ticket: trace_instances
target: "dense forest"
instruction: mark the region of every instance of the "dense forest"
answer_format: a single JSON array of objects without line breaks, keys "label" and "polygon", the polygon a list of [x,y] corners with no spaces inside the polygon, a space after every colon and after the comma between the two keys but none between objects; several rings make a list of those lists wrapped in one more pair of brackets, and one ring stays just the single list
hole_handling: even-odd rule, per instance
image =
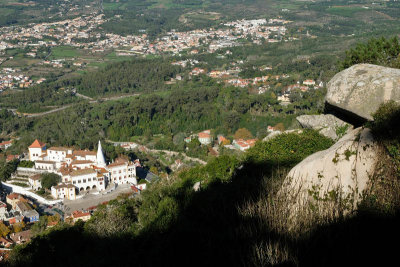
[{"label": "dense forest", "polygon": [[[215,129],[216,134],[232,134],[239,128],[245,127],[251,131],[254,136],[262,137],[266,135],[267,126],[283,122],[286,127],[290,126],[295,115],[321,111],[323,107],[323,90],[312,91],[293,97],[293,103],[285,107],[281,106],[277,100],[275,94],[250,95],[246,89],[240,89],[232,87],[226,87],[212,79],[205,76],[196,81],[188,81],[180,84],[167,94],[150,94],[128,98],[123,100],[89,104],[85,103],[75,105],[69,109],[35,119],[31,118],[18,118],[10,112],[3,111],[4,123],[1,130],[5,134],[18,134],[21,138],[13,148],[24,149],[33,139],[37,138],[48,143],[68,146],[77,145],[83,148],[94,148],[97,139],[107,138],[117,141],[128,141],[134,136],[162,134],[168,136],[183,135],[208,129]],[[178,149],[171,141],[165,148]]]}]

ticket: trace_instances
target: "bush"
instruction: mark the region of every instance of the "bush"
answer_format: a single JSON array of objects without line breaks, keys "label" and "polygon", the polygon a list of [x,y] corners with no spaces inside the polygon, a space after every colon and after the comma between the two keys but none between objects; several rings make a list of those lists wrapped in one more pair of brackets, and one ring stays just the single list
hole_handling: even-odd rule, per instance
[{"label": "bush", "polygon": [[18,163],[18,167],[31,168],[35,165],[35,163],[31,161],[21,161]]},{"label": "bush", "polygon": [[334,142],[330,139],[321,135],[317,132],[313,130],[306,130],[299,134],[295,133],[284,133],[266,142],[257,142],[255,146],[248,151],[247,156],[247,161],[255,163],[268,163],[271,165],[280,165],[289,167],[299,162],[309,155],[321,150],[329,148]]},{"label": "bush", "polygon": [[399,138],[400,130],[400,105],[393,101],[391,101],[381,105],[378,109],[373,115],[374,121],[370,125],[371,128],[375,136],[379,138],[388,139]]},{"label": "bush", "polygon": [[14,182],[11,184],[16,185],[22,187],[28,187],[30,186],[25,183],[18,182]]}]

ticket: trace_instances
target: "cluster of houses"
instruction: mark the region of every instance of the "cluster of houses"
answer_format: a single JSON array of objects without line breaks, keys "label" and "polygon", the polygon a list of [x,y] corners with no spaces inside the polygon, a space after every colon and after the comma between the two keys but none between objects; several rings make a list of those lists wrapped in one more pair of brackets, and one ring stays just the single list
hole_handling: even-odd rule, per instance
[{"label": "cluster of houses", "polygon": [[[223,146],[227,148],[232,149],[243,151],[244,151],[254,146],[257,140],[258,139],[233,139],[232,144],[231,144],[230,140],[225,137],[222,135],[218,135],[217,138],[217,142],[219,146]],[[197,139],[199,141],[201,145],[207,145],[205,146],[212,145],[214,140],[214,139],[211,133],[211,130],[205,130],[196,134],[193,134],[185,138],[184,140],[186,143],[190,143],[193,139]]]},{"label": "cluster of houses", "polygon": [[0,92],[6,90],[4,89],[17,88],[27,88],[34,84],[36,83],[29,77],[19,73],[15,73],[19,70],[17,70],[10,68],[3,68],[0,73]]},{"label": "cluster of houses", "polygon": [[283,89],[281,94],[277,96],[279,97],[276,99],[281,102],[283,104],[287,104],[290,102],[290,98],[289,98],[291,93],[296,90],[300,90],[302,92],[306,92],[311,89],[318,89],[323,87],[325,85],[322,81],[317,84],[317,82],[311,79],[306,79],[308,80],[304,80],[301,84],[299,80],[296,84],[294,84],[290,85]]},{"label": "cluster of houses", "polygon": [[[16,223],[24,222],[27,223],[33,223],[39,221],[39,214],[33,207],[33,203],[20,194],[12,193],[6,196],[6,203],[0,201],[0,221],[2,221],[8,225],[13,225]],[[11,208],[9,211],[7,208],[7,203]]]},{"label": "cluster of houses", "polygon": [[29,146],[29,160],[34,161],[34,171],[37,175],[33,175],[29,178],[29,182],[32,188],[37,190],[41,188],[41,177],[40,173],[48,172],[57,174],[61,176],[61,183],[51,188],[51,193],[54,198],[59,199],[68,199],[72,200],[76,199],[76,192],[86,191],[95,189],[101,191],[106,189],[107,184],[111,183],[116,184],[130,184],[137,185],[136,171],[136,167],[140,165],[139,161],[132,162],[124,158],[117,158],[114,162],[107,164],[103,153],[100,141],[99,142],[97,151],[81,150],[74,150],[73,148],[61,147],[53,147],[47,148],[46,144],[36,140]]}]

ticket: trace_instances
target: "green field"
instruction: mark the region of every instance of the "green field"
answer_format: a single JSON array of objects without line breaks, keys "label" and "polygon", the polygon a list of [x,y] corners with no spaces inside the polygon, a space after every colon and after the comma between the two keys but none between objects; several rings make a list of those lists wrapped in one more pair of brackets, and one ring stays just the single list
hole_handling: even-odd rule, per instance
[{"label": "green field", "polygon": [[355,15],[355,13],[368,11],[368,9],[356,6],[335,6],[337,7],[332,7],[327,9],[326,12],[331,13],[329,14],[336,15],[346,17],[351,17]]},{"label": "green field", "polygon": [[78,50],[76,48],[68,46],[57,46],[59,47],[54,47],[51,54],[52,58],[56,59],[67,58],[71,58],[78,57],[80,54]]},{"label": "green field", "polygon": [[12,12],[13,14],[13,10],[8,8],[0,8],[0,16],[6,16],[11,14]]},{"label": "green field", "polygon": [[106,10],[116,10],[121,9],[119,8],[123,5],[120,3],[103,3],[103,9]]}]

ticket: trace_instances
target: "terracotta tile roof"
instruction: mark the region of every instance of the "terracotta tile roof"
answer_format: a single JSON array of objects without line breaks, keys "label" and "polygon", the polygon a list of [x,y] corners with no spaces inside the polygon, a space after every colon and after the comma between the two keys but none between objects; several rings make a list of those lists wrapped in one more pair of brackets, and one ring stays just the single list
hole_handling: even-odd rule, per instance
[{"label": "terracotta tile roof", "polygon": [[11,144],[12,142],[12,140],[8,140],[10,141],[5,141],[0,143],[0,146],[7,145],[7,144]]},{"label": "terracotta tile roof", "polygon": [[210,138],[211,137],[210,134],[203,132],[202,132],[198,134],[199,138]]},{"label": "terracotta tile roof", "polygon": [[106,167],[110,168],[122,166],[128,164],[125,162],[115,162],[110,164]]},{"label": "terracotta tile roof", "polygon": [[88,168],[84,169],[76,170],[72,171],[70,175],[73,176],[77,176],[91,174],[97,173],[94,169]]},{"label": "terracotta tile roof", "polygon": [[72,215],[74,218],[78,218],[88,216],[92,215],[88,212],[86,212],[74,211],[72,214]]},{"label": "terracotta tile roof", "polygon": [[15,159],[19,159],[20,156],[18,155],[7,155],[6,161],[8,162],[14,160]]},{"label": "terracotta tile roof", "polygon": [[93,162],[88,160],[74,160],[71,162],[71,165],[88,164],[93,164]]},{"label": "terracotta tile roof", "polygon": [[32,234],[31,230],[28,230],[20,232],[11,234],[10,237],[14,242],[23,241],[30,241]]},{"label": "terracotta tile roof", "polygon": [[20,195],[16,193],[12,193],[8,195],[7,194],[7,198],[11,199],[9,200],[19,199]]},{"label": "terracotta tile roof", "polygon": [[59,185],[53,187],[56,189],[67,188],[74,188],[75,186],[71,184],[60,183]]},{"label": "terracotta tile roof", "polygon": [[97,152],[93,151],[85,150],[75,150],[77,151],[73,151],[73,155],[78,156],[96,155],[97,155]]},{"label": "terracotta tile roof", "polygon": [[65,151],[65,152],[69,150],[68,148],[62,147],[52,147],[47,150],[61,151]]},{"label": "terracotta tile roof", "polygon": [[43,143],[36,139],[29,147],[30,148],[43,148],[45,145],[45,143]]}]

